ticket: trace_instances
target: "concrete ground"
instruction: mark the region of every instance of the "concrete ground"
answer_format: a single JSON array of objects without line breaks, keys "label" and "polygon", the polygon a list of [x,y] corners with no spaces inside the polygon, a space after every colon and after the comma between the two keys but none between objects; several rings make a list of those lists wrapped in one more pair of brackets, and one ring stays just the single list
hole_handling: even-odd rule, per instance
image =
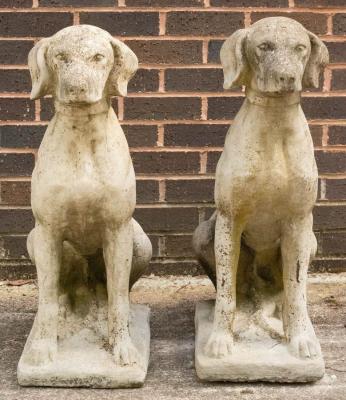
[{"label": "concrete ground", "polygon": [[326,363],[326,374],[322,380],[314,384],[251,384],[205,383],[198,380],[195,373],[193,360],[194,352],[194,308],[197,300],[213,298],[215,294],[212,286],[206,278],[176,277],[172,278],[156,277],[142,278],[135,286],[132,295],[133,302],[151,304],[151,331],[152,335],[150,364],[146,382],[143,388],[115,390],[83,389],[23,388],[16,383],[16,367],[36,312],[37,296],[37,288],[34,283],[28,283],[21,286],[12,286],[5,282],[0,282],[0,400],[20,400],[24,399],[47,400],[63,399],[74,400],[80,399],[115,400],[145,400],[186,399],[193,400],[214,399],[247,399],[342,400],[346,398],[346,274],[332,275],[310,275],[309,286],[309,308],[311,317],[321,344]]}]

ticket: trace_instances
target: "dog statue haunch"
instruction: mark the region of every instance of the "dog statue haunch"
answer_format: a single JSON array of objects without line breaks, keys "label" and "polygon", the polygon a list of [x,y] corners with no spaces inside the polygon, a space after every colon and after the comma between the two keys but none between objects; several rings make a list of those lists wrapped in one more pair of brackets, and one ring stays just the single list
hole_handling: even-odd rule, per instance
[{"label": "dog statue haunch", "polygon": [[[55,115],[49,124],[38,152],[37,162],[32,177],[32,208],[35,219],[35,227],[28,236],[28,252],[37,269],[39,292],[38,312],[18,369],[20,384],[115,387],[137,385],[143,382],[146,372],[149,341],[147,322],[147,310],[139,309],[133,311],[132,319],[143,319],[144,326],[132,328],[141,330],[140,344],[136,346],[132,337],[137,334],[129,331],[130,319],[129,289],[146,269],[151,258],[151,243],[139,225],[132,217],[136,202],[135,176],[126,139],[111,105],[110,97],[114,95],[126,96],[128,82],[138,68],[138,58],[127,46],[103,30],[93,26],[81,25],[66,28],[38,42],[29,54],[29,65],[33,84],[31,98],[35,99],[52,94],[55,104]],[[73,360],[74,345],[57,343],[64,337],[68,340],[68,330],[80,336],[80,331],[91,329],[85,343],[92,342],[96,333],[103,338],[97,346],[112,347],[106,354],[94,354],[95,349],[90,350],[89,358]],[[88,353],[88,344],[80,345],[79,352]],[[102,316],[102,308],[108,311]]]},{"label": "dog statue haunch", "polygon": [[[313,223],[312,210],[316,201],[318,177],[312,140],[307,122],[300,105],[300,93],[303,88],[318,87],[320,72],[328,62],[328,50],[320,39],[294,20],[282,17],[274,17],[260,20],[248,28],[237,31],[225,41],[220,52],[224,75],[224,89],[245,85],[246,98],[227,135],[223,152],[216,168],[215,197],[216,211],[212,217],[197,228],[194,235],[194,248],[201,263],[217,288],[214,318],[203,344],[200,332],[197,353],[197,367],[200,376],[207,379],[300,381],[315,380],[323,375],[324,367],[320,347],[308,315],[306,295],[307,271],[311,260],[315,255],[317,244],[312,228]],[[246,332],[240,328],[235,317],[248,302],[251,297],[253,308],[247,322],[273,338],[273,349],[260,347],[250,329]],[[238,360],[237,347],[241,347],[243,334],[251,345],[249,354]],[[201,333],[203,322],[197,316],[197,328]],[[223,359],[225,364],[218,369],[217,359]]]}]

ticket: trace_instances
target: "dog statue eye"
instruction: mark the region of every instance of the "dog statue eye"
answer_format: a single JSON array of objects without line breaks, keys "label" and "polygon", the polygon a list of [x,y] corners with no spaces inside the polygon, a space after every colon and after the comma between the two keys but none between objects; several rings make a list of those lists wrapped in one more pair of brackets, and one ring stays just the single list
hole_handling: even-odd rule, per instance
[{"label": "dog statue eye", "polygon": [[274,49],[274,45],[270,43],[266,42],[263,43],[258,46],[258,48],[259,50],[264,51],[272,51]]},{"label": "dog statue eye", "polygon": [[105,56],[99,53],[95,55],[94,55],[92,59],[93,61],[98,62],[102,61],[105,57]]},{"label": "dog statue eye", "polygon": [[67,62],[67,58],[66,54],[62,53],[60,53],[56,55],[56,59],[59,59],[57,60],[62,61]]},{"label": "dog statue eye", "polygon": [[306,48],[306,46],[302,45],[297,45],[295,48],[296,51],[299,52],[303,52]]}]

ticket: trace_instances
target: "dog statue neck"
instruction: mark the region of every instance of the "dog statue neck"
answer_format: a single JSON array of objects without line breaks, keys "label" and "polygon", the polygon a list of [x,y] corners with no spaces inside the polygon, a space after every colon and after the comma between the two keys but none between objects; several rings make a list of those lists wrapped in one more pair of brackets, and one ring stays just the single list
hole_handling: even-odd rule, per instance
[{"label": "dog statue neck", "polygon": [[91,104],[74,103],[66,104],[56,101],[55,102],[55,114],[53,119],[51,120],[50,125],[54,126],[54,129],[58,129],[67,130],[74,134],[69,136],[75,138],[79,136],[82,138],[85,134],[100,137],[104,137],[105,131],[104,127],[107,126],[107,120],[112,119],[115,125],[118,122],[117,117],[111,105],[110,99],[102,99],[101,101]]},{"label": "dog statue neck", "polygon": [[89,104],[85,103],[62,103],[56,100],[54,102],[56,113],[58,113],[69,118],[76,119],[88,117],[95,116],[101,114],[107,113],[111,105],[110,99],[102,99],[95,103]]},{"label": "dog statue neck", "polygon": [[300,92],[285,93],[285,94],[273,96],[268,95],[247,87],[245,93],[246,93],[246,97],[250,103],[258,106],[265,107],[284,107],[299,104],[301,96],[300,97]]}]

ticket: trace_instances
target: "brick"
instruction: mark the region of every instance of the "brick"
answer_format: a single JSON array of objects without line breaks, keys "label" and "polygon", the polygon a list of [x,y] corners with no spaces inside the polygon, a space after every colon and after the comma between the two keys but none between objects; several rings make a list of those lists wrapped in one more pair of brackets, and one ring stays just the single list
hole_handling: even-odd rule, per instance
[{"label": "brick", "polygon": [[0,153],[0,177],[15,176],[31,176],[32,171],[34,167],[34,154],[28,154]]},{"label": "brick", "polygon": [[1,260],[12,259],[19,259],[28,258],[28,255],[26,245],[26,236],[14,236],[2,235],[0,238],[0,246]]},{"label": "brick", "polygon": [[54,114],[54,103],[52,99],[53,98],[45,98],[40,100],[41,105],[40,116],[41,121],[50,121],[52,118]]},{"label": "brick", "polygon": [[0,146],[8,148],[38,148],[42,140],[44,133],[46,129],[46,126],[36,126],[14,125],[8,125],[6,126],[0,126]]},{"label": "brick", "polygon": [[238,112],[244,100],[244,97],[213,97],[208,99],[208,119],[215,120],[219,120],[217,119],[224,120],[233,119]]},{"label": "brick", "polygon": [[136,183],[137,199],[137,203],[140,204],[154,203],[158,201],[159,201],[159,185],[158,181],[154,180],[138,180]]},{"label": "brick", "polygon": [[221,155],[221,151],[214,151],[212,152],[208,152],[207,157],[207,167],[206,169],[207,173],[215,173],[216,167],[219,159]]},{"label": "brick", "polygon": [[208,62],[211,63],[215,63],[219,64],[221,63],[220,56],[220,52],[222,45],[224,42],[224,40],[210,40],[208,44]]},{"label": "brick", "polygon": [[4,280],[31,279],[37,279],[36,269],[34,265],[27,261],[20,261],[20,263],[18,259],[18,263],[14,263],[11,261],[7,263],[2,262],[0,266],[0,280]]},{"label": "brick", "polygon": [[162,8],[167,7],[200,7],[204,5],[204,0],[126,0],[126,6],[129,7],[140,7],[144,6],[151,7],[158,7]]},{"label": "brick", "polygon": [[304,112],[307,119],[340,119],[344,118],[345,114],[346,102],[346,97],[315,97],[317,98],[310,97],[308,98],[306,97],[302,99],[302,107]]},{"label": "brick", "polygon": [[330,126],[328,132],[328,144],[331,145],[346,145],[346,126]]},{"label": "brick", "polygon": [[292,18],[300,23],[307,29],[317,34],[327,34],[327,15],[323,14],[303,12],[305,13],[288,12],[290,13],[284,12],[251,12],[251,19],[252,23],[254,23],[261,19],[268,17],[281,16]]},{"label": "brick", "polygon": [[163,120],[168,119],[168,120],[191,119],[199,119],[201,115],[201,100],[198,98],[176,98],[171,97],[167,98],[125,98],[124,115],[124,119],[134,119],[157,120]]},{"label": "brick", "polygon": [[153,274],[157,276],[183,276],[181,275],[188,276],[197,276],[205,274],[204,270],[202,268],[195,259],[183,260],[167,260],[156,262],[151,262],[147,274]]},{"label": "brick", "polygon": [[126,7],[158,7],[162,8],[167,7],[203,7],[204,5],[204,0],[126,0]]},{"label": "brick", "polygon": [[346,179],[327,179],[326,182],[326,199],[331,200],[346,200]]},{"label": "brick", "polygon": [[164,132],[164,146],[175,146],[198,147],[219,147],[223,146],[226,134],[229,128],[229,124],[171,124],[165,125]]},{"label": "brick", "polygon": [[159,86],[159,70],[154,70],[139,69],[130,81],[128,86],[129,92],[154,92],[158,90]]},{"label": "brick", "polygon": [[316,272],[322,273],[327,272],[334,273],[345,272],[345,260],[344,258],[342,259],[319,259],[313,260],[312,264],[309,269],[309,273]]},{"label": "brick", "polygon": [[18,70],[12,69],[14,70],[0,70],[0,92],[30,92],[31,88],[31,81],[30,74],[28,70]]},{"label": "brick", "polygon": [[27,233],[33,228],[34,224],[34,219],[31,210],[25,209],[2,209],[0,212],[0,233],[6,234],[11,233],[9,234],[16,233]]},{"label": "brick", "polygon": [[0,6],[0,10],[2,8],[22,8],[29,7],[29,9],[32,5],[32,0],[1,0]]},{"label": "brick", "polygon": [[329,151],[319,150],[315,152],[315,156],[318,168],[319,174],[328,173],[346,173],[346,152],[336,151]]},{"label": "brick", "polygon": [[322,134],[323,136],[322,126],[310,125],[309,127],[310,131],[313,141],[314,146],[321,146],[322,144]]},{"label": "brick", "polygon": [[159,253],[159,236],[153,235],[148,235],[150,241],[152,245],[152,256],[154,257],[158,257]]},{"label": "brick", "polygon": [[34,42],[30,40],[20,41],[22,40],[0,40],[0,64],[27,64],[28,54],[31,49],[34,45]]},{"label": "brick", "polygon": [[346,33],[346,13],[341,13],[333,16],[333,33],[337,35],[345,35]]},{"label": "brick", "polygon": [[4,181],[0,182],[1,204],[12,205],[19,205],[26,206],[30,205],[31,184],[30,182],[12,181]]},{"label": "brick", "polygon": [[203,179],[195,180],[197,179],[183,180],[166,180],[166,201],[170,203],[191,203],[214,202],[214,179]]},{"label": "brick", "polygon": [[320,234],[319,247],[321,252],[324,256],[333,255],[333,256],[340,255],[346,255],[346,232],[323,232]]},{"label": "brick", "polygon": [[346,70],[333,70],[332,73],[332,82],[331,86],[332,90],[346,90]]},{"label": "brick", "polygon": [[80,24],[88,24],[95,25],[107,31],[113,35],[130,36],[149,36],[158,35],[159,31],[159,14],[155,12],[123,12],[119,13],[115,12],[82,12],[80,15]]},{"label": "brick", "polygon": [[346,42],[324,42],[327,46],[329,52],[330,60],[331,63],[345,63],[346,61]]},{"label": "brick", "polygon": [[345,6],[345,4],[344,0],[295,0],[294,5],[295,3],[295,7],[304,7],[302,8],[311,7],[319,7],[323,8],[332,7],[337,7],[341,6],[341,7]]},{"label": "brick", "polygon": [[157,125],[122,125],[122,128],[125,134],[127,140],[130,147],[148,147],[156,145],[157,137]]},{"label": "brick", "polygon": [[165,72],[165,88],[168,92],[172,91],[193,92],[223,91],[223,71],[220,69],[211,69],[200,68],[198,69],[167,69]]},{"label": "brick", "polygon": [[20,98],[2,98],[0,101],[0,120],[21,120],[26,121],[33,120],[35,116],[34,103],[28,99]]},{"label": "brick", "polygon": [[107,7],[105,6],[113,7],[117,5],[117,0],[39,0],[39,5],[42,7],[98,7],[103,7],[101,6]]},{"label": "brick", "polygon": [[138,40],[129,40],[125,42],[135,53],[141,63],[158,64],[197,64],[202,62],[202,41],[192,40],[185,41],[163,40],[150,40],[146,41]]},{"label": "brick", "polygon": [[167,13],[166,30],[167,34],[178,35],[230,35],[236,30],[244,26],[244,14],[241,12],[194,12],[185,11],[181,12],[171,12]]},{"label": "brick", "polygon": [[288,7],[288,0],[211,0],[209,5],[219,7],[217,6],[226,7]]},{"label": "brick", "polygon": [[59,30],[73,24],[73,18],[72,13],[67,13],[61,12],[57,13],[51,12],[40,13],[30,12],[18,12],[16,13],[0,13],[0,35],[5,37],[12,36],[16,37],[25,36],[34,37],[51,36]]},{"label": "brick", "polygon": [[165,208],[137,208],[134,215],[135,219],[141,224],[145,232],[168,232],[172,233],[177,232],[192,232],[198,224],[198,212],[197,208],[193,207],[179,208],[181,207],[169,207]]},{"label": "brick", "polygon": [[182,174],[199,173],[199,152],[190,152],[186,153],[182,152],[137,152],[132,154],[133,163],[136,174]]},{"label": "brick", "polygon": [[192,235],[167,235],[165,238],[164,254],[163,255],[170,258],[175,257],[179,258],[186,257],[194,257],[195,255],[192,246]]},{"label": "brick", "polygon": [[344,229],[346,225],[346,205],[320,205],[315,207],[313,212],[314,218],[314,230],[323,230]]}]

